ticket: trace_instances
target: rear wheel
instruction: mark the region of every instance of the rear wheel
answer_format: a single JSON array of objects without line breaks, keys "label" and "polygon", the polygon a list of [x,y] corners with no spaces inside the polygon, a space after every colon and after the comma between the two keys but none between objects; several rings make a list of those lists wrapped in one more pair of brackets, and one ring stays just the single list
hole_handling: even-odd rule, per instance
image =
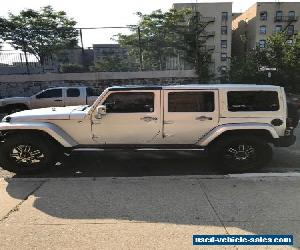
[{"label": "rear wheel", "polygon": [[0,166],[8,170],[16,173],[31,174],[39,172],[53,166],[56,161],[57,149],[54,144],[46,138],[44,139],[35,135],[25,134],[8,135],[0,145],[0,158],[1,162]]},{"label": "rear wheel", "polygon": [[227,173],[240,173],[252,171],[259,169],[268,163],[272,158],[272,149],[267,142],[257,137],[251,136],[247,137],[235,136],[231,136],[220,140],[212,145],[209,150],[209,154],[211,159],[215,165]]}]

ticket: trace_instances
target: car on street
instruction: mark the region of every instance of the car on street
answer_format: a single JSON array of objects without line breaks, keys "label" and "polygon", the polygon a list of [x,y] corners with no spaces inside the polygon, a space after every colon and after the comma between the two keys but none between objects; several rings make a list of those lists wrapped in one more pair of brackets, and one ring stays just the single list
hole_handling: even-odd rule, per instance
[{"label": "car on street", "polygon": [[90,105],[94,103],[98,96],[96,96],[93,89],[89,87],[56,87],[54,88],[49,88],[29,97],[12,97],[8,98],[0,99],[0,113],[4,113],[9,114],[24,110],[41,108],[52,107],[52,106],[59,107],[80,105],[84,105],[86,104]]},{"label": "car on street", "polygon": [[147,86],[119,86],[107,88],[92,105],[61,107],[54,107],[18,112],[4,117],[0,125],[1,138],[0,149],[0,158],[2,167],[14,172],[33,173],[43,170],[53,165],[63,153],[82,148],[109,150],[193,150],[205,151],[213,162],[227,172],[244,172],[256,170],[270,161],[272,157],[272,151],[271,144],[277,147],[287,147],[295,143],[296,138],[293,132],[298,123],[298,119],[289,112],[284,88],[270,85],[204,84],[193,85]]}]

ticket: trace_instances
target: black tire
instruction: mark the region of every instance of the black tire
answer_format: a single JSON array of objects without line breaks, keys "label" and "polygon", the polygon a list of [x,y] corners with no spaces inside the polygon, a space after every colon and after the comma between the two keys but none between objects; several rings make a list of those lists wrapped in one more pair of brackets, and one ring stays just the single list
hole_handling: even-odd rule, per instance
[{"label": "black tire", "polygon": [[288,114],[288,118],[292,119],[291,120],[291,124],[290,125],[294,128],[296,128],[298,126],[299,118],[300,118],[299,111],[295,104],[291,103],[292,102],[287,102]]},{"label": "black tire", "polygon": [[28,110],[28,107],[25,105],[21,105],[22,104],[18,105],[12,105],[7,107],[7,112],[8,114],[12,114],[18,112],[26,110]]},{"label": "black tire", "polygon": [[52,166],[53,166],[56,160],[58,149],[55,144],[43,135],[39,136],[31,134],[11,134],[6,137],[3,142],[0,143],[0,166],[5,169],[12,172],[16,173],[27,174],[32,174],[37,173],[43,171]]},{"label": "black tire", "polygon": [[270,145],[264,140],[258,137],[254,136],[228,136],[218,140],[209,147],[209,155],[210,159],[215,166],[219,168],[225,173],[244,173],[260,169],[269,162],[271,161],[272,157],[272,149]]}]

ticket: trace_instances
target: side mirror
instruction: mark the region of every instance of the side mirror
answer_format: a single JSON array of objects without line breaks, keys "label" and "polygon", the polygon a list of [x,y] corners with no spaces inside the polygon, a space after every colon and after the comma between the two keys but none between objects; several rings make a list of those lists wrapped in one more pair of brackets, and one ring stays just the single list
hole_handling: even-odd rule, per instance
[{"label": "side mirror", "polygon": [[102,116],[106,114],[106,107],[105,105],[101,105],[97,107],[96,110],[96,117],[95,115],[96,119],[101,119],[102,117]]}]

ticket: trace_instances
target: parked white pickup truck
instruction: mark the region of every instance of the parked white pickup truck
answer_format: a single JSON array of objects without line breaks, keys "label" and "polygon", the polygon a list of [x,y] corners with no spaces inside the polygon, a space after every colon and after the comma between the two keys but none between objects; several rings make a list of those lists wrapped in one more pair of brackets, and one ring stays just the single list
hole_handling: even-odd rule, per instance
[{"label": "parked white pickup truck", "polygon": [[99,97],[92,106],[63,107],[39,109],[20,112],[4,117],[0,125],[0,167],[16,172],[31,173],[53,166],[62,152],[82,148],[110,150],[111,149],[176,150],[194,150],[207,151],[213,161],[225,171],[241,172],[254,170],[264,165],[271,159],[272,149],[269,144],[281,147],[287,147],[295,143],[296,138],[293,134],[293,130],[297,126],[299,117],[288,111],[285,93],[283,87],[267,85],[196,85],[143,87],[139,86],[123,87],[112,87],[105,90]]},{"label": "parked white pickup truck", "polygon": [[0,99],[0,113],[9,114],[24,110],[51,107],[75,106],[78,105],[92,105],[98,96],[94,96],[94,89],[87,87],[58,87],[54,88],[50,88],[42,91],[32,96],[28,97],[15,97]]}]

